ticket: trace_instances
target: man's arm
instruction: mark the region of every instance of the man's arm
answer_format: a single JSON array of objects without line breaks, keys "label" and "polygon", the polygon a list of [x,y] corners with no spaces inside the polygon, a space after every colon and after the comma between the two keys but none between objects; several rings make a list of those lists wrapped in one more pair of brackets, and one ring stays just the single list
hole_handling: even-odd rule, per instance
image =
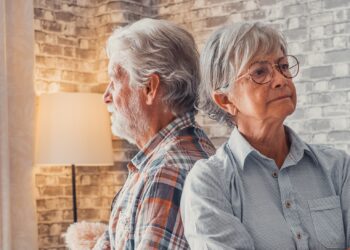
[{"label": "man's arm", "polygon": [[[213,250],[233,250],[231,249],[249,250],[254,249],[254,244],[252,238],[238,218],[234,216],[230,200],[229,185],[226,180],[231,177],[220,176],[219,171],[215,172],[210,169],[206,164],[200,161],[196,163],[194,167],[190,172],[186,180],[181,203],[181,212],[184,225],[186,238],[192,250],[212,249]],[[225,173],[220,174],[225,175]]]},{"label": "man's arm", "polygon": [[110,244],[109,236],[109,232],[107,229],[98,239],[95,245],[92,250],[109,250],[111,249]]},{"label": "man's arm", "polygon": [[142,197],[139,204],[138,214],[136,216],[135,243],[135,249],[143,250],[146,249],[187,249],[188,245],[183,233],[183,227],[180,215],[179,208],[184,181],[188,171],[169,166],[170,167],[163,167],[157,171],[155,175],[151,176],[147,181]]}]

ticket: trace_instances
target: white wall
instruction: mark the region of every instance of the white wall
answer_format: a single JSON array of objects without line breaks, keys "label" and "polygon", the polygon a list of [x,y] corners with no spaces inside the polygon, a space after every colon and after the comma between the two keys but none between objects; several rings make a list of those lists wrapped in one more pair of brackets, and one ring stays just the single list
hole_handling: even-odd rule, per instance
[{"label": "white wall", "polygon": [[37,231],[33,193],[32,177],[33,159],[34,122],[35,98],[33,84],[33,60],[34,49],[33,18],[33,1],[19,0],[14,1],[8,0],[1,0],[0,5],[0,117],[0,176],[1,180],[0,189],[0,220],[1,224],[0,231],[0,249],[6,250],[37,249]]}]

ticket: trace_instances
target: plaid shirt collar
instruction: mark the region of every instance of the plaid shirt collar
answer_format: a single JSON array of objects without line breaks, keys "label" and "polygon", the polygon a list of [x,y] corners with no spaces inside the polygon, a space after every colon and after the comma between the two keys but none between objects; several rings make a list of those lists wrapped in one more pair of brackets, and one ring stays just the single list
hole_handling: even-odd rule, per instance
[{"label": "plaid shirt collar", "polygon": [[145,146],[145,147],[136,154],[128,165],[128,169],[132,171],[136,170],[141,171],[147,163],[151,156],[161,148],[168,141],[174,137],[176,132],[184,128],[192,126],[197,126],[195,119],[195,112],[188,112],[181,116],[176,118],[165,127],[158,132]]}]

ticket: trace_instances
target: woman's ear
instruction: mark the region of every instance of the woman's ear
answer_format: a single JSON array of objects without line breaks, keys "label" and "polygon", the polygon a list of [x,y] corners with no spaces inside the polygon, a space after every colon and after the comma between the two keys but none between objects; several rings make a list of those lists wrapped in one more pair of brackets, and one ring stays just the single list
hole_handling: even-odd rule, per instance
[{"label": "woman's ear", "polygon": [[237,116],[236,115],[238,111],[237,108],[234,103],[229,99],[228,95],[220,91],[214,91],[214,94],[213,92],[212,97],[214,101],[220,108],[229,113],[233,116]]},{"label": "woman's ear", "polygon": [[149,81],[147,85],[144,89],[144,93],[146,101],[146,104],[149,105],[153,104],[156,98],[157,92],[158,94],[160,81],[158,74],[154,74],[156,73],[149,75]]}]

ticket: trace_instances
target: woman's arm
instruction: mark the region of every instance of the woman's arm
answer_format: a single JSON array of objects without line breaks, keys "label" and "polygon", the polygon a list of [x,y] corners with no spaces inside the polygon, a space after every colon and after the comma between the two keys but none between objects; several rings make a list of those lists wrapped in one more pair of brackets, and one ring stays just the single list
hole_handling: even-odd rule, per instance
[{"label": "woman's arm", "polygon": [[195,250],[210,249],[220,250],[229,249],[254,249],[254,244],[252,238],[238,218],[234,216],[229,196],[225,191],[224,185],[228,185],[229,180],[225,181],[213,171],[201,162],[197,162],[194,167],[190,172],[186,180],[181,201],[181,214],[184,226],[185,236],[191,248]]}]

